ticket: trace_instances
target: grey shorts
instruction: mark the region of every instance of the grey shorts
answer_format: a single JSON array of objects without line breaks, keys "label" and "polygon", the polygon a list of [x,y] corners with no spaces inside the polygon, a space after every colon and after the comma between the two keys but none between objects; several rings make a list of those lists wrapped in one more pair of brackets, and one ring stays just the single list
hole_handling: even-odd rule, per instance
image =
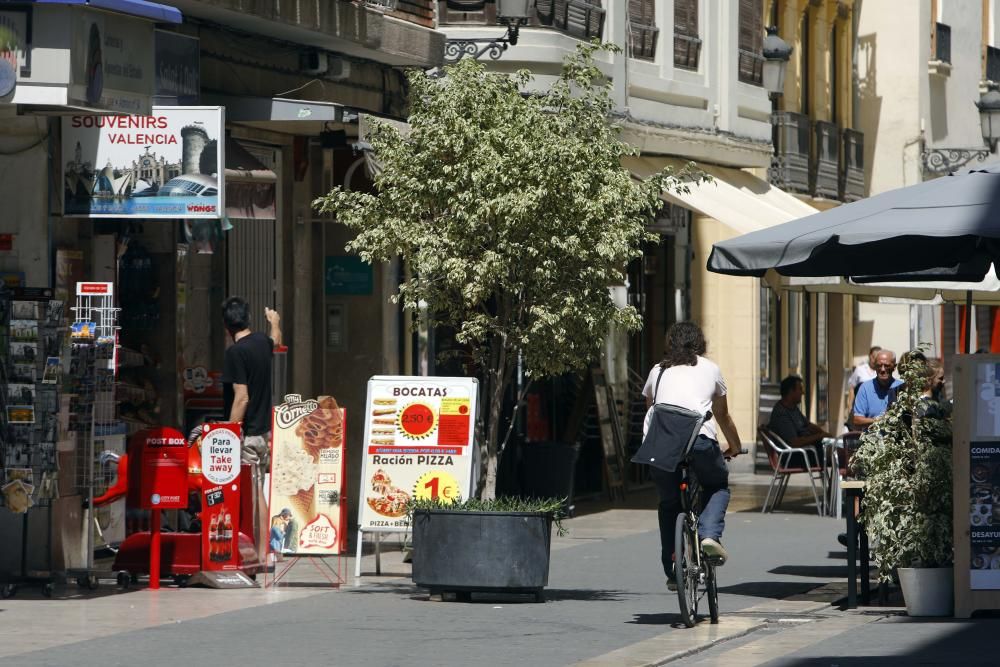
[{"label": "grey shorts", "polygon": [[251,463],[257,465],[262,473],[269,471],[270,465],[270,432],[262,435],[245,436],[241,453],[241,463]]}]

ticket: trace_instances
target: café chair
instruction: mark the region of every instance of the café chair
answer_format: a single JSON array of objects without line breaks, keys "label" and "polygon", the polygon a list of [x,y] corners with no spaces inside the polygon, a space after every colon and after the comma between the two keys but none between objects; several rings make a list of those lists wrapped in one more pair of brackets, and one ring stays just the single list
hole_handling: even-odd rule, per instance
[{"label": "caf\u00e9 chair", "polygon": [[818,459],[818,454],[812,447],[804,448],[792,448],[778,436],[764,427],[758,427],[758,436],[767,453],[769,463],[773,469],[773,473],[767,496],[762,507],[762,513],[775,510],[783,499],[790,477],[795,474],[807,474],[816,505],[818,514],[823,515],[826,492],[822,467]]}]

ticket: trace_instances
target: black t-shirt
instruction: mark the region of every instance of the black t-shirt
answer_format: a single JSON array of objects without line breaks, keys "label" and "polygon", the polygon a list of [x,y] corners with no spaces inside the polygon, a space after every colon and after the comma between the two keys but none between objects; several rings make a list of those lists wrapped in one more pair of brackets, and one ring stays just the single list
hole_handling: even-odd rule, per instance
[{"label": "black t-shirt", "polygon": [[263,435],[271,430],[272,391],[272,370],[273,342],[271,338],[261,332],[253,332],[231,345],[225,352],[222,380],[223,384],[224,418],[229,418],[234,400],[233,384],[243,384],[247,386],[249,400],[243,423],[244,435]]}]

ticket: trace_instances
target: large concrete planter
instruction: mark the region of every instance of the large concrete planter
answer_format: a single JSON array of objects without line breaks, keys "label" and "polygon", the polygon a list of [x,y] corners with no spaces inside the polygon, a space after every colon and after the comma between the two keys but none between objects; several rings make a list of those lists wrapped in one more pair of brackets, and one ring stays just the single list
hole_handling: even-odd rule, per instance
[{"label": "large concrete planter", "polygon": [[898,574],[908,616],[952,616],[954,607],[954,583],[952,566],[940,568],[898,568]]},{"label": "large concrete planter", "polygon": [[531,593],[537,601],[544,601],[543,588],[547,585],[548,577],[552,519],[548,513],[518,512],[471,512],[444,510],[419,510],[414,513],[412,529],[413,537],[412,578],[417,585],[430,589],[432,595],[453,592],[466,599],[471,592]]}]

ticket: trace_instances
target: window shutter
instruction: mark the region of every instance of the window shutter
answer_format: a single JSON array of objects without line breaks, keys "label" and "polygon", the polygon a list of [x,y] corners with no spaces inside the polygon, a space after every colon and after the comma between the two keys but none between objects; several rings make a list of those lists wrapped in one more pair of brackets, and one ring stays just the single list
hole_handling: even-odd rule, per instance
[{"label": "window shutter", "polygon": [[700,50],[700,43],[698,39],[698,0],[675,0],[674,7],[674,65],[688,69],[697,69]]},{"label": "window shutter", "polygon": [[739,77],[741,81],[759,84],[762,76],[763,9],[761,0],[739,0],[739,31],[738,35],[739,67]]}]

